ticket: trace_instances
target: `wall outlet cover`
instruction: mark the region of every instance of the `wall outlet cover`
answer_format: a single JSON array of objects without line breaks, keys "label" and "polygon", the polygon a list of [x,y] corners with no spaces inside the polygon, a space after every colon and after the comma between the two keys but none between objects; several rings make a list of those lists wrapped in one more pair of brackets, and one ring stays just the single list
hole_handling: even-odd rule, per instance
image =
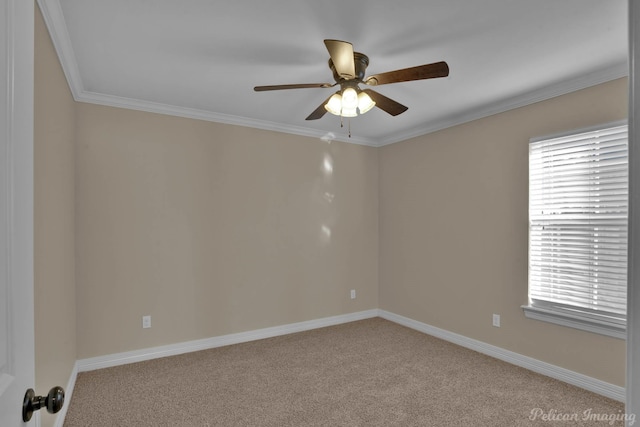
[{"label": "wall outlet cover", "polygon": [[500,327],[500,315],[498,314],[493,314],[493,326],[496,327]]}]

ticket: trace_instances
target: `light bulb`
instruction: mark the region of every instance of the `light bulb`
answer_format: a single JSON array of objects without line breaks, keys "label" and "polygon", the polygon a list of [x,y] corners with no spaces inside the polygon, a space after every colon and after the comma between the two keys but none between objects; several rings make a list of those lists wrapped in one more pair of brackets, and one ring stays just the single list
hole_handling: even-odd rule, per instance
[{"label": "light bulb", "polygon": [[342,106],[343,110],[346,109],[350,110],[355,109],[358,105],[358,94],[354,88],[349,87],[344,89],[342,93]]},{"label": "light bulb", "polygon": [[342,98],[340,94],[336,92],[329,100],[325,106],[324,106],[326,110],[332,114],[336,115],[340,115],[341,113],[342,102]]},{"label": "light bulb", "polygon": [[358,108],[360,112],[360,114],[363,114],[367,112],[373,108],[376,104],[370,97],[367,93],[361,91],[358,95]]}]

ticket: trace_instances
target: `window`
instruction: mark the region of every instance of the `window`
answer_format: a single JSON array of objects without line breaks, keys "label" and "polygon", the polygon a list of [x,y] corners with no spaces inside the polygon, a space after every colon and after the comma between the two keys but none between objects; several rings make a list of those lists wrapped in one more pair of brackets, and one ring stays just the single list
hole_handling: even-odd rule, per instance
[{"label": "window", "polygon": [[622,338],[626,336],[627,246],[628,199],[628,140],[626,124],[616,124],[575,134],[532,140],[529,147],[529,305],[523,307],[528,317]]}]

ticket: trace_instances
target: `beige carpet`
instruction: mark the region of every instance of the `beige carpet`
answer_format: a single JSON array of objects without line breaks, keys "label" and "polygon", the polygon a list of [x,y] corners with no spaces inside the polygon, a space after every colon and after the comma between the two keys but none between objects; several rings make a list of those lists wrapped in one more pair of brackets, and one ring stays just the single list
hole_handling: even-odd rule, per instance
[{"label": "beige carpet", "polygon": [[377,318],[311,331],[79,374],[64,426],[201,426],[463,426],[567,426],[571,425],[622,426],[623,404],[381,319]]}]

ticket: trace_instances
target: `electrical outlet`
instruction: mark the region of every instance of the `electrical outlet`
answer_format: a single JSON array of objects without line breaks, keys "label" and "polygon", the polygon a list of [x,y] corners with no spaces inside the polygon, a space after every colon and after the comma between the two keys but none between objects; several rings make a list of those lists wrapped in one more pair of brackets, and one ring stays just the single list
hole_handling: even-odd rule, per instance
[{"label": "electrical outlet", "polygon": [[496,327],[500,327],[500,315],[498,314],[493,314],[493,326]]},{"label": "electrical outlet", "polygon": [[145,328],[150,328],[151,326],[151,316],[147,315],[148,316],[143,316],[142,321],[142,327]]},{"label": "electrical outlet", "polygon": [[352,289],[350,292],[350,297],[351,299],[355,299],[356,297],[356,290]]}]

